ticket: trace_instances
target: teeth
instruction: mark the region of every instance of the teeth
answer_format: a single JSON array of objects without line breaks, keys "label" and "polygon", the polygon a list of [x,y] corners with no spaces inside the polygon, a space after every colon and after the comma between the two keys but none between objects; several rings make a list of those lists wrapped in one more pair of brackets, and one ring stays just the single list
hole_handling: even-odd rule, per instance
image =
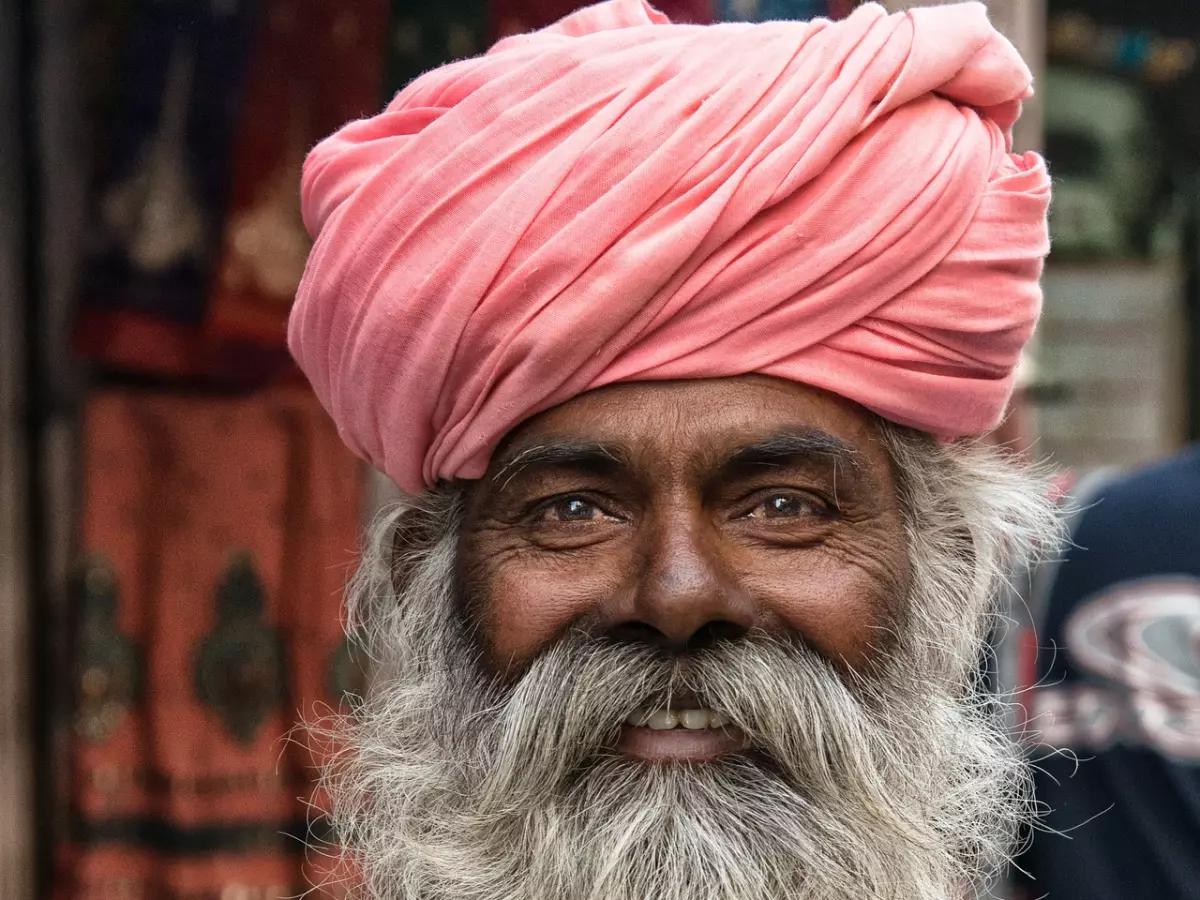
[{"label": "teeth", "polygon": [[626,718],[626,723],[633,726],[646,726],[651,713],[650,710],[642,708],[634,711]]},{"label": "teeth", "polygon": [[697,730],[709,727],[711,713],[707,710],[690,710],[684,710],[679,713],[679,721],[682,726],[689,730]]},{"label": "teeth", "polygon": [[702,730],[708,728],[722,728],[730,724],[730,720],[726,717],[706,709],[688,709],[682,710],[641,708],[630,714],[625,721],[629,725],[639,727],[648,727],[653,730],[669,730],[680,726],[689,730]]},{"label": "teeth", "polygon": [[647,722],[647,726],[653,730],[667,730],[675,728],[679,721],[678,714],[672,710],[664,710],[660,709],[651,714]]}]

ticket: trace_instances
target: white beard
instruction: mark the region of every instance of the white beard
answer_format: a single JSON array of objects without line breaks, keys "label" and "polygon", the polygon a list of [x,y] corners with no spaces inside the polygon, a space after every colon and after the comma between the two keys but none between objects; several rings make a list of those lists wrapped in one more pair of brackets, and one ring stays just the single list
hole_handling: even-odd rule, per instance
[{"label": "white beard", "polygon": [[[914,589],[889,650],[870,677],[839,672],[798,640],[756,634],[675,660],[652,649],[572,633],[544,653],[510,686],[485,676],[453,590],[458,498],[448,492],[382,528],[355,585],[356,610],[380,666],[373,691],[354,716],[323,727],[345,749],[327,769],[332,824],[366,897],[383,900],[961,900],[993,878],[1019,825],[1028,819],[1028,776],[1019,750],[999,725],[995,705],[970,690],[999,559],[982,559],[980,547],[999,557],[1001,536],[979,533],[964,516],[959,529],[933,528],[914,515],[909,532]],[[685,687],[741,728],[751,741],[749,752],[706,764],[651,764],[607,751],[631,711]],[[1053,521],[1035,505],[1028,531],[1006,526],[1021,541],[1052,535]],[[1013,506],[1039,496],[1035,482],[1009,475]],[[398,527],[413,540],[405,557],[394,561],[391,540]],[[964,562],[961,529],[971,534],[976,556]],[[396,570],[403,572],[401,594],[392,587]]]}]

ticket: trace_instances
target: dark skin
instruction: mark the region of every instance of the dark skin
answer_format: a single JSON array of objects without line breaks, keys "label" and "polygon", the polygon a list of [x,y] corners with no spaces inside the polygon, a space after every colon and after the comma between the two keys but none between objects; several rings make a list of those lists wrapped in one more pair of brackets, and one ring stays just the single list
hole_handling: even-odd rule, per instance
[{"label": "dark skin", "polygon": [[838,666],[864,671],[884,646],[908,587],[909,569],[894,476],[871,415],[860,406],[822,390],[763,376],[616,385],[586,393],[524,422],[497,448],[486,476],[470,488],[459,556],[468,595],[476,597],[486,655],[496,671],[512,677],[571,628],[581,625],[616,640],[649,642],[680,653],[757,629],[797,635]]}]

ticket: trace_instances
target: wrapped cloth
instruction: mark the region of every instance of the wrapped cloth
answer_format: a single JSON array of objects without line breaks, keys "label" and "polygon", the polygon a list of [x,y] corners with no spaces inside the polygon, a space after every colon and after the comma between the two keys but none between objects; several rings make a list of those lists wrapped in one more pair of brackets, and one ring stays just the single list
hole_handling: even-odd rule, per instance
[{"label": "wrapped cloth", "polygon": [[447,479],[481,477],[496,445],[518,422],[585,391],[616,382],[765,374],[829,389],[889,419],[945,437],[984,432],[998,423],[1012,388],[1014,368],[1039,312],[1050,180],[1039,156],[1011,154],[1011,127],[1031,89],[1031,73],[976,2],[889,14],[875,3],[858,8],[847,20],[699,26],[672,24],[641,0],[614,0],[575,13],[545,30],[501,40],[488,54],[431,71],[409,85],[377,117],[351,123],[316,147],[305,163],[302,192],[305,223],[316,240],[288,327],[291,349],[350,446],[412,493]]}]

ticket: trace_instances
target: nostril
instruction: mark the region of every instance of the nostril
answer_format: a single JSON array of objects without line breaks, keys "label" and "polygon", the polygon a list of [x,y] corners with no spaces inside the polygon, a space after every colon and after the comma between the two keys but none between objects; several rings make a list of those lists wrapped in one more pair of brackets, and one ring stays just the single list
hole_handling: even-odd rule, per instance
[{"label": "nostril", "polygon": [[730,621],[719,620],[707,623],[696,631],[687,641],[686,649],[690,651],[704,650],[722,642],[737,640],[745,636],[747,628]]},{"label": "nostril", "polygon": [[609,629],[608,636],[613,640],[618,642],[689,651],[697,651],[709,648],[721,642],[738,640],[746,635],[748,629],[736,623],[724,620],[710,621],[699,628],[681,646],[678,641],[654,626],[640,621],[623,622]]},{"label": "nostril", "polygon": [[671,643],[669,638],[657,628],[644,622],[633,621],[622,623],[612,627],[609,631],[609,636],[612,640],[623,643],[640,644],[658,647],[666,647]]}]

